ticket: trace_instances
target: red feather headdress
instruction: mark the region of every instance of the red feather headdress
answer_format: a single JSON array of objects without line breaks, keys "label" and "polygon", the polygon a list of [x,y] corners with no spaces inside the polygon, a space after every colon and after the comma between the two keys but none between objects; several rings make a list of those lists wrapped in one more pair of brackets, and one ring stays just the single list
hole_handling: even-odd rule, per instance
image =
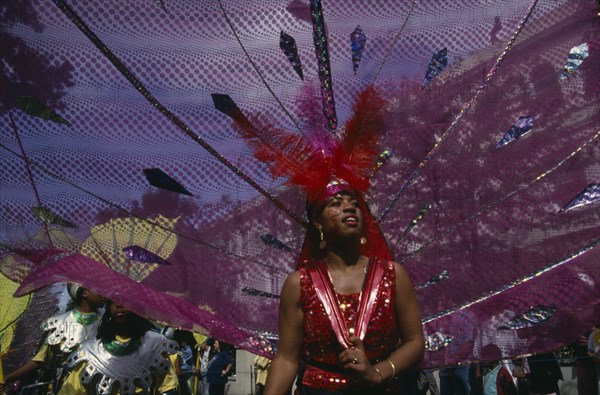
[{"label": "red feather headdress", "polygon": [[305,124],[310,125],[310,132],[304,135],[280,129],[267,117],[257,114],[246,117],[227,95],[213,95],[216,107],[234,120],[236,129],[252,148],[254,156],[263,163],[267,164],[273,177],[286,177],[288,184],[300,186],[306,193],[309,201],[317,201],[331,180],[342,180],[354,190],[358,192],[365,192],[370,185],[370,178],[378,152],[377,147],[379,135],[384,126],[382,111],[384,104],[383,98],[373,86],[369,86],[358,94],[354,103],[352,116],[346,123],[339,136],[335,136],[325,128],[324,123],[314,109],[315,101],[312,97],[301,99],[301,115]]},{"label": "red feather headdress", "polygon": [[[378,226],[361,194],[369,188],[370,180],[378,154],[377,147],[380,134],[384,127],[383,110],[385,103],[381,95],[373,86],[369,86],[357,95],[354,103],[352,115],[342,129],[340,135],[336,136],[326,129],[324,118],[320,112],[310,88],[300,101],[300,115],[310,131],[305,135],[279,129],[269,118],[257,114],[246,117],[229,96],[212,94],[217,109],[231,117],[235,123],[235,128],[251,147],[256,158],[269,166],[271,174],[275,177],[287,177],[287,184],[299,186],[306,192],[311,211],[339,191],[350,190],[356,192],[362,210],[365,214],[366,225],[363,229],[363,234],[367,237],[368,243],[361,246],[361,253],[368,256],[377,256],[383,259],[392,259],[392,254]],[[302,265],[305,260],[318,255],[319,238],[308,228],[299,259],[297,264]]]}]

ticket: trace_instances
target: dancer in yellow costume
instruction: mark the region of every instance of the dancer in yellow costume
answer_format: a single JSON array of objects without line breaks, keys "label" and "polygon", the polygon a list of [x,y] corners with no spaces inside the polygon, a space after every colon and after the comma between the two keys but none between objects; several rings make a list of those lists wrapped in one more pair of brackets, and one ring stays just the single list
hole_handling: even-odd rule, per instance
[{"label": "dancer in yellow costume", "polygon": [[35,370],[45,369],[52,378],[56,380],[60,375],[64,364],[68,356],[83,341],[89,337],[95,337],[99,320],[97,309],[104,304],[104,298],[98,294],[75,284],[67,284],[67,291],[73,302],[74,308],[63,313],[50,317],[43,322],[41,328],[46,334],[43,344],[33,358],[17,369],[6,376],[4,382],[5,386]]},{"label": "dancer in yellow costume", "polygon": [[177,352],[177,344],[159,333],[152,331],[152,324],[147,320],[133,313],[123,305],[109,301],[104,315],[99,326],[97,339],[88,339],[70,356],[66,364],[67,374],[58,395],[81,395],[88,394],[117,395],[150,394],[173,395],[177,394],[177,377],[168,356]]}]

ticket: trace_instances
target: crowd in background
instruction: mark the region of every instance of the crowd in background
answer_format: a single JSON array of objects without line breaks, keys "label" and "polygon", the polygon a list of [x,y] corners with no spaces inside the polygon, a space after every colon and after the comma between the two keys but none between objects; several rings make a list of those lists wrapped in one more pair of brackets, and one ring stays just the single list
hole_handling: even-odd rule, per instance
[{"label": "crowd in background", "polygon": [[[45,331],[42,342],[34,357],[4,377],[3,392],[23,395],[53,393],[64,395],[95,394],[106,390],[103,386],[112,386],[111,394],[132,393],[129,389],[163,395],[224,395],[228,377],[233,374],[234,359],[230,353],[222,349],[219,341],[213,338],[204,338],[200,343],[191,332],[159,326],[135,314],[122,305],[109,300],[105,301],[100,295],[81,287],[69,285],[68,292],[72,299],[70,309],[45,321],[41,329]],[[437,370],[438,382],[432,370],[410,370],[398,377],[404,395],[525,395],[560,394],[560,381],[564,379],[559,361],[553,352],[528,356],[515,360],[502,360],[446,367]],[[597,325],[571,346],[571,361],[579,395],[599,395],[600,359],[600,325]],[[271,359],[257,355],[253,361],[256,395],[263,395],[271,363]],[[493,346],[496,352],[501,356],[499,348]],[[105,303],[104,314],[100,308]],[[129,380],[123,377],[130,373]]]}]

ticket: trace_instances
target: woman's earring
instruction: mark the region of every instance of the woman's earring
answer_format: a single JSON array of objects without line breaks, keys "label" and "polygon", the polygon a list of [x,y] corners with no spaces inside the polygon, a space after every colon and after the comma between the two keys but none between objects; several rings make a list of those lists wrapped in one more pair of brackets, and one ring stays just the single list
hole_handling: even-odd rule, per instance
[{"label": "woman's earring", "polygon": [[365,245],[367,242],[367,238],[365,237],[361,237],[360,240],[360,245]]},{"label": "woman's earring", "polygon": [[325,249],[325,248],[327,244],[325,240],[324,239],[324,235],[322,229],[319,229],[320,236],[320,240],[319,247],[321,250]]}]

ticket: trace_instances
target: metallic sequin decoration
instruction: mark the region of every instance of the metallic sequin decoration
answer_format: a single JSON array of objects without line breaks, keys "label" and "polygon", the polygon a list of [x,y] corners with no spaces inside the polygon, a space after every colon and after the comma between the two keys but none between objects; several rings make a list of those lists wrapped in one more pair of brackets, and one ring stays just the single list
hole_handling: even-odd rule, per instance
[{"label": "metallic sequin decoration", "polygon": [[64,252],[49,257],[43,260],[40,266],[45,266],[50,265],[61,260],[66,259],[72,256],[74,256],[77,254],[74,252]]},{"label": "metallic sequin decoration", "polygon": [[167,11],[163,0],[156,0],[156,2],[162,10],[166,12]]},{"label": "metallic sequin decoration", "polygon": [[597,202],[600,198],[600,184],[590,184],[581,192],[566,205],[560,211],[567,211],[575,208],[580,207]]},{"label": "metallic sequin decoration", "polygon": [[438,332],[433,334],[426,337],[425,342],[425,347],[427,351],[438,351],[448,346],[448,344],[452,342],[454,338],[452,336],[448,335]]},{"label": "metallic sequin decoration", "polygon": [[430,61],[422,84],[422,89],[428,86],[434,77],[435,78],[437,76],[444,70],[448,63],[447,53],[447,49],[443,47],[443,49],[433,54],[433,55]]},{"label": "metallic sequin decoration", "polygon": [[[301,134],[304,134],[303,130],[290,112],[270,86],[260,69],[249,54],[236,30],[223,5],[221,0],[215,0],[221,10],[227,24],[230,28],[232,33],[246,57],[249,63],[262,82],[264,86],[283,111]],[[301,221],[300,223],[306,227],[307,223]],[[301,218],[299,217],[294,217],[295,221]],[[274,202],[277,206],[277,202]],[[259,192],[264,193],[259,190]],[[281,205],[282,209],[283,205]]]},{"label": "metallic sequin decoration", "polygon": [[282,31],[281,30],[280,37],[280,48],[288,59],[296,72],[301,79],[304,80],[303,75],[303,71],[302,66],[297,47],[295,39],[291,36]]},{"label": "metallic sequin decoration", "polygon": [[46,207],[40,206],[36,206],[31,209],[34,214],[44,223],[50,225],[57,225],[69,228],[76,228],[78,227],[69,221],[54,213]]},{"label": "metallic sequin decoration", "polygon": [[438,140],[430,151],[420,163],[407,180],[393,196],[387,206],[385,206],[377,218],[377,222],[382,221],[403,193],[407,189],[415,182],[423,170],[436,155],[441,146],[446,140],[451,133],[462,118],[467,112],[477,101],[483,92],[489,85],[490,82],[497,72],[529,18],[537,4],[538,0],[533,0],[529,6],[524,17],[517,28],[503,51],[498,57],[486,76],[482,84],[477,89],[473,96],[461,109],[455,118]]},{"label": "metallic sequin decoration", "polygon": [[190,192],[177,181],[158,168],[153,168],[149,169],[142,169],[150,185],[163,189],[182,194],[190,196],[194,196]]},{"label": "metallic sequin decoration", "polygon": [[535,116],[520,116],[515,122],[511,128],[506,132],[501,140],[497,144],[497,148],[500,148],[515,140],[528,133],[533,129],[533,125],[535,120]]},{"label": "metallic sequin decoration", "polygon": [[327,121],[327,127],[332,131],[337,128],[337,120],[334,97],[333,93],[332,78],[328,48],[328,44],[321,4],[321,0],[311,0],[310,3],[311,16],[313,28],[313,36],[318,66],[318,73],[321,84],[321,88],[323,108],[323,113]]},{"label": "metallic sequin decoration", "polygon": [[536,326],[548,320],[553,314],[556,310],[556,308],[551,306],[538,305],[529,309],[522,314],[517,316],[507,323],[499,326],[498,329],[501,330],[512,330],[526,328]]},{"label": "metallic sequin decoration", "polygon": [[554,352],[556,357],[561,365],[566,364],[572,364],[576,362],[577,358],[575,354],[575,349],[569,346],[565,346]]},{"label": "metallic sequin decoration", "polygon": [[139,246],[135,245],[123,248],[122,251],[126,257],[134,261],[144,263],[166,265],[171,265],[171,263],[157,255]]},{"label": "metallic sequin decoration", "polygon": [[577,70],[585,58],[586,59],[589,55],[589,47],[587,43],[582,44],[571,49],[569,54],[565,65],[560,77],[561,80],[566,78]]},{"label": "metallic sequin decoration", "polygon": [[264,335],[259,335],[253,336],[248,337],[247,341],[254,347],[260,349],[266,353],[275,353],[277,350],[276,345],[265,337]]},{"label": "metallic sequin decoration", "polygon": [[388,149],[384,149],[378,156],[374,168],[374,172],[378,170],[389,160],[392,155],[392,151]]},{"label": "metallic sequin decoration", "polygon": [[261,240],[263,241],[265,245],[274,247],[285,251],[290,252],[292,251],[291,248],[279,240],[274,236],[270,234],[260,235]]},{"label": "metallic sequin decoration", "polygon": [[274,294],[248,287],[244,287],[241,291],[245,294],[247,295],[263,297],[277,299],[281,296]]},{"label": "metallic sequin decoration", "polygon": [[3,243],[0,242],[0,249],[10,251],[14,250],[13,249],[10,245]]},{"label": "metallic sequin decoration", "polygon": [[425,288],[431,285],[433,285],[443,280],[449,279],[450,275],[448,271],[444,270],[439,274],[422,283],[415,287],[418,290]]},{"label": "metallic sequin decoration", "polygon": [[428,202],[418,213],[413,219],[404,231],[403,236],[404,237],[409,234],[414,227],[421,221],[427,212],[431,209],[432,205]]},{"label": "metallic sequin decoration", "polygon": [[46,333],[44,342],[49,346],[67,354],[73,352],[81,342],[85,340],[90,335],[94,337],[96,333],[99,322],[99,315],[95,313],[83,315],[75,309],[59,314],[55,315],[43,321],[40,326],[43,332]]},{"label": "metallic sequin decoration", "polygon": [[16,101],[20,109],[30,115],[49,120],[56,123],[63,124],[68,126],[72,126],[68,121],[58,114],[34,98],[29,96],[19,96],[21,97],[16,97]]},{"label": "metallic sequin decoration", "polygon": [[361,26],[357,26],[354,31],[350,35],[353,70],[355,76],[361,60],[362,55],[366,42],[366,36],[360,27]]},{"label": "metallic sequin decoration", "polygon": [[[303,266],[300,270],[300,285],[301,305],[304,312],[303,328],[305,335],[305,355],[313,361],[330,364],[337,364],[340,344],[332,325],[330,318],[332,312],[326,308],[318,296],[307,268]],[[397,342],[400,335],[397,327],[394,306],[395,283],[396,279],[394,265],[389,262],[384,263],[380,261],[374,264],[385,265],[383,274],[379,286],[368,327],[368,335],[363,339],[369,360],[385,358]],[[338,303],[340,315],[349,331],[351,327],[355,329],[359,313],[361,293],[341,294],[336,292],[334,301]]]}]

